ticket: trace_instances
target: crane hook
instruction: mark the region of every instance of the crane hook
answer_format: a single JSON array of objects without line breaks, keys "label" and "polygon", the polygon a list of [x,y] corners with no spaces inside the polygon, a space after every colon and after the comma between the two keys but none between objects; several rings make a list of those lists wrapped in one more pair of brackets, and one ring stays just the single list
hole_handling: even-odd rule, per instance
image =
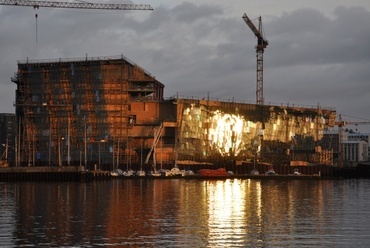
[{"label": "crane hook", "polygon": [[37,24],[38,15],[37,10],[38,12],[39,6],[38,5],[34,5],[34,8],[36,12],[35,14],[36,26],[36,44],[38,40],[38,36],[37,38],[38,34],[38,24],[37,26],[38,22]]}]

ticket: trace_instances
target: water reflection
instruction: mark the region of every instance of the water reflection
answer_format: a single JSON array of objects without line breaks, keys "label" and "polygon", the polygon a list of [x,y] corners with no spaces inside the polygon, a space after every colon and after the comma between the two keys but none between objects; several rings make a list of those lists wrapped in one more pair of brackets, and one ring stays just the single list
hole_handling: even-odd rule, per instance
[{"label": "water reflection", "polygon": [[16,215],[14,211],[16,208],[14,200],[14,192],[11,187],[9,187],[5,184],[0,183],[0,210],[1,208],[0,215],[0,246],[2,246],[6,247],[11,245],[12,234],[15,230],[15,226],[12,224],[15,223],[15,215]]},{"label": "water reflection", "polygon": [[236,180],[228,180],[224,181],[207,181],[203,182],[206,193],[206,206],[208,214],[207,227],[208,225],[209,232],[208,236],[209,244],[218,246],[225,245],[231,245],[234,243],[240,243],[240,239],[244,239],[245,228],[246,224],[246,211],[245,207],[246,195],[244,190],[245,185]]},{"label": "water reflection", "polygon": [[292,180],[241,180],[237,179],[204,181],[175,179],[165,180],[146,180],[120,180],[85,184],[77,183],[25,183],[1,184],[0,193],[0,246],[8,247],[73,246],[93,247],[98,246],[163,247],[296,247],[301,246],[328,247],[366,247],[370,242],[370,225],[367,221],[370,217],[370,210],[367,205],[370,200],[370,180],[330,180],[326,181]]}]

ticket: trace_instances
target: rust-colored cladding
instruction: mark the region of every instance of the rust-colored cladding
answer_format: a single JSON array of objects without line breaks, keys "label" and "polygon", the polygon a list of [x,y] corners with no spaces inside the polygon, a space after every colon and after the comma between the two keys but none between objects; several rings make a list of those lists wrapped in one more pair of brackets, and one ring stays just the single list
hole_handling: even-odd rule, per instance
[{"label": "rust-colored cladding", "polygon": [[[54,165],[79,164],[84,156],[86,144],[86,159],[90,164],[97,163],[123,163],[127,158],[123,157],[130,144],[137,141],[127,138],[127,133],[133,131],[139,138],[141,135],[130,122],[134,116],[136,121],[145,122],[145,117],[152,123],[159,123],[158,114],[158,102],[163,101],[163,95],[164,85],[158,81],[146,71],[124,57],[112,57],[114,58],[102,59],[90,58],[78,60],[44,61],[23,61],[18,63],[17,85],[16,102],[16,111],[21,129],[20,163]],[[117,156],[122,156],[121,161]]]}]

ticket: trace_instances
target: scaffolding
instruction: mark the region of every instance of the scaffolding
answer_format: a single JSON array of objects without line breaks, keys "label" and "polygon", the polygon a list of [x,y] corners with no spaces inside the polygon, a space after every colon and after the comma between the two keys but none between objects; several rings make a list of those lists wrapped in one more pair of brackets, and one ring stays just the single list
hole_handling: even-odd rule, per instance
[{"label": "scaffolding", "polygon": [[40,60],[18,62],[18,74],[11,80],[17,84],[16,97],[16,113],[20,128],[19,137],[19,164],[24,165],[66,165],[107,164],[116,165],[132,159],[128,157],[129,142],[134,143],[128,136],[135,117],[131,112],[131,102],[139,100],[144,101],[162,99],[164,86],[146,71],[123,56],[106,58],[87,58],[44,61]]}]

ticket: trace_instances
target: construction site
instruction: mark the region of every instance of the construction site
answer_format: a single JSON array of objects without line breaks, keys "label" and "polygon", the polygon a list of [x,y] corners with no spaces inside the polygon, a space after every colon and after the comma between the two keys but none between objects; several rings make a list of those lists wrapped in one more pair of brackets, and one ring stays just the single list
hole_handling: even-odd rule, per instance
[{"label": "construction site", "polygon": [[[31,166],[83,166],[87,169],[97,170],[134,169],[146,170],[196,165],[211,167],[246,164],[289,165],[307,165],[311,164],[334,165],[333,146],[339,145],[323,141],[324,131],[336,125],[336,111],[332,108],[273,105],[264,103],[263,92],[263,54],[269,43],[262,30],[262,17],[252,20],[245,13],[242,18],[257,39],[256,51],[257,57],[256,104],[233,100],[221,101],[207,97],[198,98],[173,96],[169,98],[164,97],[164,85],[148,72],[124,56],[104,57],[96,58],[92,57],[48,60],[32,60],[18,61],[18,70],[12,81],[17,85],[15,102],[17,130],[14,145],[15,157],[11,164],[16,167]],[[152,6],[137,4],[100,4],[38,1],[34,7],[94,9],[115,10],[153,10]],[[1,5],[22,6],[31,6],[28,1],[1,1]],[[258,26],[254,25],[253,20],[258,20]]]},{"label": "construction site", "polygon": [[148,72],[122,55],[117,57],[101,58],[83,58],[42,61],[18,61],[18,71],[12,81],[17,84],[16,97],[16,113],[18,126],[16,166],[85,166],[85,168],[111,170],[117,168],[138,169],[143,166],[147,169],[153,167],[169,167],[193,164],[200,164],[220,166],[231,163],[235,164],[244,161],[251,161],[280,165],[288,165],[294,161],[309,163],[325,164],[332,160],[332,151],[322,149],[323,130],[334,125],[336,114],[335,110],[318,106],[314,108],[243,103],[234,101],[225,102],[204,98],[200,99],[175,97],[164,99],[164,85]]}]

